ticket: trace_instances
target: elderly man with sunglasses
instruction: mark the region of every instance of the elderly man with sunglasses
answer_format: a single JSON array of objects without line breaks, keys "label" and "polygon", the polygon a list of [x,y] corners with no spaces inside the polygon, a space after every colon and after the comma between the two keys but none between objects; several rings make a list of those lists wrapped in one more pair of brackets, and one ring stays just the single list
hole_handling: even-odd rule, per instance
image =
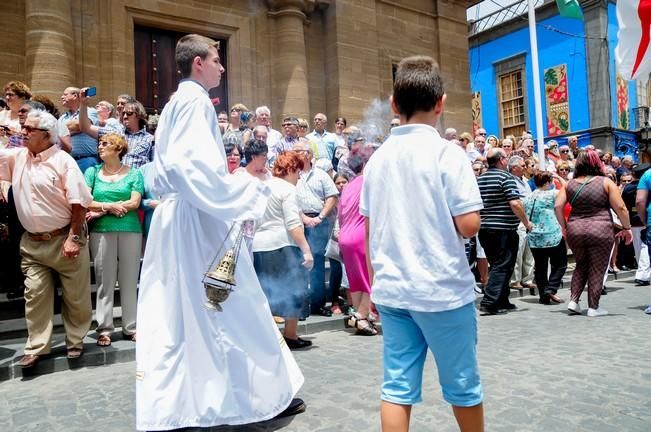
[{"label": "elderly man with sunglasses", "polygon": [[17,364],[24,368],[34,367],[42,355],[50,353],[51,344],[54,294],[55,290],[54,275],[58,273],[63,289],[63,302],[62,317],[66,333],[66,343],[69,358],[77,358],[83,353],[83,339],[90,327],[92,312],[90,292],[90,272],[85,221],[86,208],[93,201],[78,165],[72,157],[55,145],[57,138],[57,120],[47,112],[33,109],[28,115],[22,128],[23,143],[26,147],[0,150],[0,180],[12,182],[18,218],[26,230],[21,239],[22,270],[25,275],[25,309],[28,337],[23,356]]}]

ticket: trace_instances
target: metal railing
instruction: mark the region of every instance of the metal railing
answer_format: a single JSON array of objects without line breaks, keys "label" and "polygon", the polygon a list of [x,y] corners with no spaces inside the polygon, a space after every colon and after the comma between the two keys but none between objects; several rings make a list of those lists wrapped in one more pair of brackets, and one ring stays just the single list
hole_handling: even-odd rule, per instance
[{"label": "metal railing", "polygon": [[[519,0],[488,15],[477,20],[470,20],[468,24],[469,26],[469,36],[473,36],[509,20],[527,15],[528,9],[528,0]],[[535,7],[538,7],[545,3],[546,0],[534,0]]]}]

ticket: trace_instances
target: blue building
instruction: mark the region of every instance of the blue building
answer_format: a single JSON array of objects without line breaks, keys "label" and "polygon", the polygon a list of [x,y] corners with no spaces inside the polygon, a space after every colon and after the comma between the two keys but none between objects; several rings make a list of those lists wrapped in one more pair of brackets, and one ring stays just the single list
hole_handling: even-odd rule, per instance
[{"label": "blue building", "polygon": [[[648,105],[647,88],[622,78],[617,72],[614,50],[617,44],[618,25],[615,0],[580,0],[584,15],[584,21],[560,17],[555,0],[539,0],[536,12],[538,47],[543,111],[543,123],[545,140],[554,139],[563,144],[570,135],[578,135],[580,146],[590,145],[619,155],[630,154],[637,158],[637,151],[638,107]],[[505,8],[479,20],[470,22],[469,47],[470,81],[473,94],[473,115],[476,127],[484,127],[488,133],[503,137],[510,134],[517,135],[530,130],[536,137],[532,64],[526,1]]]}]

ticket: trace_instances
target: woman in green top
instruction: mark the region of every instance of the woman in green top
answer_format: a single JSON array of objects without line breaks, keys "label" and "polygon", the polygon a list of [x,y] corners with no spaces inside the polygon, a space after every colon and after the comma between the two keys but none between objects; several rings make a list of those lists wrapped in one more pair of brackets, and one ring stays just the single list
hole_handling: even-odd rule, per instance
[{"label": "woman in green top", "polygon": [[96,343],[100,346],[109,346],[111,342],[111,334],[114,328],[113,315],[114,289],[117,281],[119,282],[122,313],[122,333],[135,342],[136,328],[137,284],[139,275],[142,239],[142,229],[137,212],[144,191],[143,178],[140,172],[122,164],[121,159],[128,151],[126,140],[118,134],[106,134],[99,140],[98,149],[99,156],[103,163],[97,166],[88,168],[85,173],[85,178],[93,196],[93,201],[90,205],[87,220],[92,221],[90,227],[90,246],[93,259],[97,286],[97,297],[96,314],[98,339]]}]

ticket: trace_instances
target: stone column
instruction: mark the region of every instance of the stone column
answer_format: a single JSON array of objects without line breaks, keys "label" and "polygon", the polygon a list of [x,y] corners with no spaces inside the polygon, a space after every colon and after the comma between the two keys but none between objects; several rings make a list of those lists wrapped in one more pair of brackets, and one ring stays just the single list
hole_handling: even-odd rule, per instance
[{"label": "stone column", "polygon": [[[587,70],[589,97],[590,129],[613,126],[612,115],[612,90],[610,78],[610,61],[608,44],[605,40],[595,39],[585,39],[586,48]],[[581,4],[584,14],[584,27],[586,35],[607,38],[608,20],[607,2],[599,0],[582,0]],[[612,151],[612,134],[605,130],[604,133],[596,134],[592,136],[591,144],[600,149]]]},{"label": "stone column", "polygon": [[26,75],[27,83],[34,92],[47,95],[57,100],[66,87],[79,85],[75,81],[75,60],[71,0],[26,0],[25,7],[26,29],[26,48],[25,52],[26,64]]},{"label": "stone column", "polygon": [[271,61],[273,84],[272,92],[274,116],[277,119],[290,115],[308,118],[309,114],[309,98],[304,27],[311,2],[304,0],[268,0],[269,8],[269,16],[274,18],[275,30],[272,34],[273,55]]},{"label": "stone column", "polygon": [[444,82],[447,99],[439,124],[441,130],[450,127],[454,127],[458,130],[472,130],[470,79],[468,55],[468,38],[459,36],[467,33],[468,29],[466,19],[466,10],[473,2],[466,0],[462,1],[454,0],[436,0],[437,15],[435,19],[437,32],[438,63]]}]

